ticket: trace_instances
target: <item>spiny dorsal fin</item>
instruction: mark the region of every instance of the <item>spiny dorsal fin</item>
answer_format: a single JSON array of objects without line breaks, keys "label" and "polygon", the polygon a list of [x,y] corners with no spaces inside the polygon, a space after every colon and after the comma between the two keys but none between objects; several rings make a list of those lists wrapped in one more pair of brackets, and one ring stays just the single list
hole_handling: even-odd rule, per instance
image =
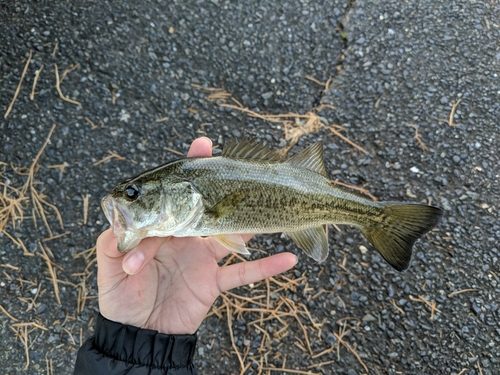
[{"label": "spiny dorsal fin", "polygon": [[264,161],[277,162],[282,161],[282,157],[275,151],[270,149],[261,142],[258,142],[254,139],[248,139],[246,138],[238,142],[238,141],[233,138],[229,144],[224,149],[221,156],[239,159],[259,160]]},{"label": "spiny dorsal fin", "polygon": [[327,177],[326,169],[324,165],[323,150],[323,146],[322,142],[318,142],[301,151],[285,162],[301,168],[307,169],[322,175],[322,176]]}]

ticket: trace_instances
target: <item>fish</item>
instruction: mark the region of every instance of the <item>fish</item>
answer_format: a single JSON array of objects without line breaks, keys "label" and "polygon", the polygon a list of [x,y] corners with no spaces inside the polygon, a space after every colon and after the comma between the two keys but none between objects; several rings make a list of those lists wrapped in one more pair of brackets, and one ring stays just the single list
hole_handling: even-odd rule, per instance
[{"label": "fish", "polygon": [[284,233],[310,257],[319,262],[325,261],[329,253],[329,246],[325,226],[331,224],[345,224],[358,227],[372,245],[392,267],[399,271],[406,270],[411,262],[413,244],[437,225],[444,211],[438,207],[416,203],[372,201],[333,184],[327,175],[324,162],[323,145],[320,141],[311,145],[289,159],[284,159],[280,154],[254,139],[244,139],[240,141],[233,139],[219,156],[178,159],[149,170],[121,182],[102,198],[101,206],[118,240],[117,248],[121,252],[127,252],[136,247],[143,238],[156,236],[168,237],[212,236],[216,241],[229,250],[244,254],[249,254],[241,234]]}]

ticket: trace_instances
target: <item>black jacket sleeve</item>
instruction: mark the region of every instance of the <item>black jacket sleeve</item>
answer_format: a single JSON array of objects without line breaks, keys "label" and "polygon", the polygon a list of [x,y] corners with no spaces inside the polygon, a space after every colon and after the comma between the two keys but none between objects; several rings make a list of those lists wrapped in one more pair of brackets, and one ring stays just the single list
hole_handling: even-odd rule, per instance
[{"label": "black jacket sleeve", "polygon": [[160,333],[156,331],[126,325],[108,320],[99,313],[96,323],[95,334],[88,339],[78,351],[74,375],[98,375],[102,374],[113,375],[192,375],[197,373],[193,363],[193,357],[197,339],[195,335],[169,335]]}]

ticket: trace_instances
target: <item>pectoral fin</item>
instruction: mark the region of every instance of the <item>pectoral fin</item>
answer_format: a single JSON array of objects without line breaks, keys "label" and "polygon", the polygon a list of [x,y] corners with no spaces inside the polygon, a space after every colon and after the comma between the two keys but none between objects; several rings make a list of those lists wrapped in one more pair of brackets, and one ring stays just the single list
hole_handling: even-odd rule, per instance
[{"label": "pectoral fin", "polygon": [[245,197],[245,192],[241,191],[236,191],[226,196],[207,211],[207,214],[211,214],[216,221],[228,216],[232,214],[237,209],[240,202],[242,202]]},{"label": "pectoral fin", "polygon": [[294,232],[286,233],[293,241],[296,245],[302,249],[305,253],[317,261],[323,261],[327,258],[329,251],[328,246],[328,242],[324,228],[321,226],[309,229],[298,232]]},{"label": "pectoral fin", "polygon": [[250,254],[246,247],[246,245],[241,235],[237,234],[225,234],[223,235],[214,235],[213,238],[220,244],[232,252],[236,252],[241,254],[246,255]]}]

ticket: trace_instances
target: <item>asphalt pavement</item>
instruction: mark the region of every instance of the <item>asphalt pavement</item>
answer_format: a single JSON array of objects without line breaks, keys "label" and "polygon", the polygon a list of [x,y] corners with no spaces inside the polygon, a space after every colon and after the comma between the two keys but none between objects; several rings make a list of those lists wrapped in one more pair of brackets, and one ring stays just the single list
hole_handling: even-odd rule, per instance
[{"label": "asphalt pavement", "polygon": [[[498,207],[500,164],[498,145],[500,141],[500,5],[495,1],[379,1],[357,0],[258,2],[204,1],[93,2],[20,1],[0,3],[0,183],[20,189],[27,180],[26,173],[55,124],[50,140],[39,159],[33,181],[42,182],[33,186],[61,211],[62,227],[51,207],[47,204],[47,226],[34,212],[30,201],[25,201],[24,222],[8,222],[0,238],[0,365],[4,374],[71,374],[77,348],[92,332],[97,306],[96,268],[92,256],[86,257],[100,232],[108,226],[99,205],[100,197],[120,180],[186,153],[193,138],[206,134],[220,147],[233,137],[253,136],[278,149],[287,144],[282,124],[251,117],[243,111],[222,107],[201,87],[223,89],[250,111],[269,114],[305,113],[324,104],[318,114],[324,123],[343,126],[342,134],[367,152],[359,150],[325,129],[302,136],[290,155],[319,140],[325,143],[326,168],[332,179],[363,187],[380,200],[414,201],[442,206],[447,212],[438,227],[417,244],[410,269],[402,274],[390,268],[354,227],[330,231],[331,257],[318,265],[279,235],[260,235],[250,244],[266,252],[252,252],[252,258],[286,249],[297,253],[300,262],[287,278],[301,280],[296,287],[275,293],[305,306],[310,317],[287,320],[287,334],[277,334],[281,323],[271,320],[262,333],[251,326],[247,315],[234,316],[233,328],[239,352],[247,353],[244,374],[296,373],[327,374],[419,374],[492,375],[500,373],[500,280]],[[240,363],[232,345],[225,317],[212,316],[200,328],[197,361],[200,374],[240,374]],[[22,76],[22,86],[8,115],[4,119]],[[255,298],[251,288],[239,288],[236,293]],[[263,344],[268,355],[258,355]],[[311,340],[308,353],[305,331]]]}]

